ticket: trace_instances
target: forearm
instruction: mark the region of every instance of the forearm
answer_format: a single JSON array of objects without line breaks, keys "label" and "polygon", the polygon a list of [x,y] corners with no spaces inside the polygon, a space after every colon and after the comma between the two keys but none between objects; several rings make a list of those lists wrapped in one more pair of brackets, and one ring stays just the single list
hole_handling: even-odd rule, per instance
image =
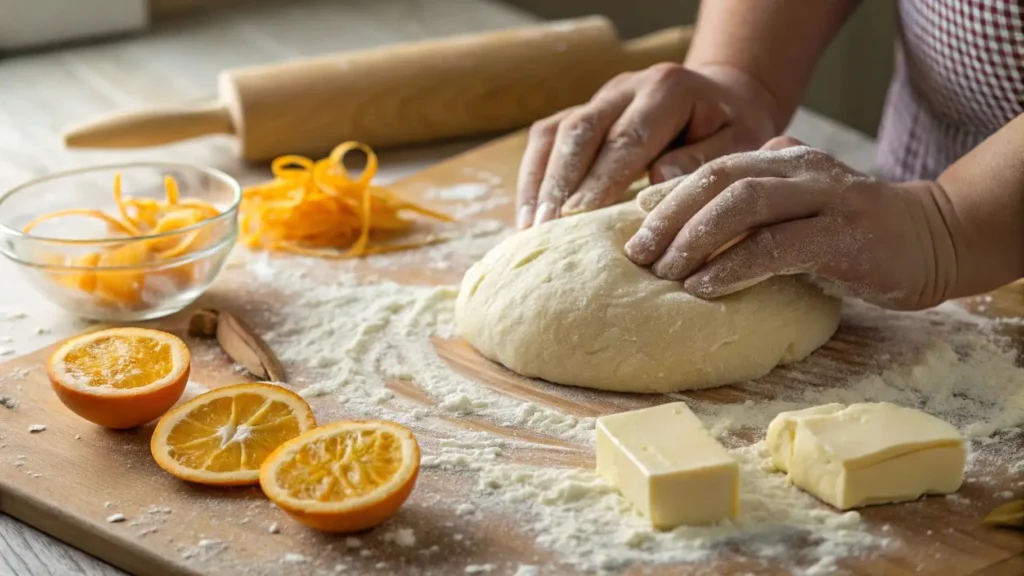
[{"label": "forearm", "polygon": [[948,201],[948,208],[942,212],[956,252],[956,283],[951,297],[960,297],[988,291],[1024,277],[1024,115],[1020,115],[946,170],[937,180]]},{"label": "forearm", "polygon": [[778,134],[785,129],[803,96],[818,58],[857,5],[859,0],[707,0],[701,3],[696,35],[684,63],[690,68],[714,70],[728,80],[757,84],[749,89],[759,93],[757,97],[769,100],[765,104],[771,112]]}]

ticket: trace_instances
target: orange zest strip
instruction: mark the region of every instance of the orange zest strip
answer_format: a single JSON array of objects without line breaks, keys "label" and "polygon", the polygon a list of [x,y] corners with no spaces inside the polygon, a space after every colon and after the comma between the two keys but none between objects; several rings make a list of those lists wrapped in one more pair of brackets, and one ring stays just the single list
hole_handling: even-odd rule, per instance
[{"label": "orange zest strip", "polygon": [[121,173],[116,173],[114,179],[114,187],[113,194],[115,202],[122,217],[125,227],[128,228],[133,236],[138,236],[142,234],[137,227],[139,222],[130,216],[123,200],[122,189],[122,182]]},{"label": "orange zest strip", "polygon": [[[370,147],[358,142],[351,141],[340,144],[326,158],[315,161],[303,156],[289,155],[278,157],[270,164],[274,180],[245,188],[240,209],[241,242],[249,247],[327,258],[350,258],[409,249],[439,242],[446,238],[434,237],[416,241],[370,246],[375,232],[398,232],[407,229],[413,223],[401,217],[400,212],[408,211],[441,221],[454,222],[453,217],[415,204],[371,183],[378,169],[378,159]],[[344,157],[352,151],[362,151],[366,156],[366,167],[357,175],[351,174],[344,165]]]},{"label": "orange zest strip", "polygon": [[96,218],[102,220],[127,235],[132,235],[132,230],[121,221],[107,214],[95,209],[67,209],[43,215],[33,220],[24,226],[22,232],[28,234],[41,223],[47,221],[70,216],[80,216]]},{"label": "orange zest strip", "polygon": [[165,175],[164,181],[165,187],[167,204],[172,205],[178,204],[179,200],[179,189],[176,180],[170,175]]}]

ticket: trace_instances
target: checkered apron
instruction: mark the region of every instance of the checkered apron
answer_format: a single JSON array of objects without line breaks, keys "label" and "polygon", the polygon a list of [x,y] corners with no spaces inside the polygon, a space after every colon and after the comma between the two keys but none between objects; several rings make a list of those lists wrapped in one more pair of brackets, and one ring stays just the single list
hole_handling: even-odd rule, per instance
[{"label": "checkered apron", "polygon": [[894,78],[888,92],[878,142],[877,166],[881,175],[892,180],[934,179],[947,167],[1024,111],[1024,0],[899,0],[900,33]]}]

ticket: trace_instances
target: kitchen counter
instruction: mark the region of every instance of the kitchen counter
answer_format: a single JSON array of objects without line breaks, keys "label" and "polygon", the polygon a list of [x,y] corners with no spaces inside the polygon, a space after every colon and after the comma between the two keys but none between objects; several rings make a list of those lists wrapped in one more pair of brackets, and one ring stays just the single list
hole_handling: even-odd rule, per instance
[{"label": "kitchen counter", "polygon": [[[49,172],[93,163],[149,159],[163,159],[209,165],[227,171],[246,183],[266,177],[266,168],[242,164],[235,156],[233,143],[226,138],[212,138],[154,149],[129,151],[84,151],[63,149],[58,135],[65,126],[117,109],[201,99],[211,96],[217,72],[225,68],[296,56],[519,25],[534,21],[532,16],[489,0],[407,0],[340,2],[319,1],[256,5],[247,8],[196,14],[164,23],[147,35],[100,44],[0,60],[0,190]],[[86,325],[41,299],[22,281],[12,263],[0,259],[0,277],[6,278],[0,301],[0,361],[25,354],[81,330]],[[110,576],[120,571],[0,513],[0,574],[35,576],[72,573],[93,576]],[[810,111],[800,110],[788,131],[809,144],[828,150],[856,168],[870,171],[874,145],[870,138]],[[476,145],[481,140],[469,140],[381,153],[381,181],[392,181]]]}]

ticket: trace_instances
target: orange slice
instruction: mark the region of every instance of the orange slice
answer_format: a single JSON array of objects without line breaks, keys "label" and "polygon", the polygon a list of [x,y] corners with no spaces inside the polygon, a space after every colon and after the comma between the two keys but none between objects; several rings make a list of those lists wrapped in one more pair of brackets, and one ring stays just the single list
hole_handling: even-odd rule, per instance
[{"label": "orange slice", "polygon": [[158,418],[174,405],[182,394],[187,383],[190,367],[190,353],[183,341],[171,334],[155,330],[132,328],[116,328],[91,333],[69,339],[52,354],[46,367],[51,384],[59,399],[76,414],[94,423],[111,428],[132,428]]},{"label": "orange slice", "polygon": [[413,489],[420,467],[420,451],[414,436],[407,428],[393,422],[369,420],[333,423],[308,432],[282,445],[268,457],[261,468],[259,479],[262,490],[271,501],[301,523],[316,529],[334,532],[354,532],[376,526],[396,514]]},{"label": "orange slice", "polygon": [[300,396],[275,384],[253,383],[223,387],[200,395],[170,411],[158,423],[151,440],[151,452],[158,465],[171,474],[184,480],[211,485],[249,485],[258,483],[260,466],[271,452],[283,443],[317,426],[312,411]]}]

